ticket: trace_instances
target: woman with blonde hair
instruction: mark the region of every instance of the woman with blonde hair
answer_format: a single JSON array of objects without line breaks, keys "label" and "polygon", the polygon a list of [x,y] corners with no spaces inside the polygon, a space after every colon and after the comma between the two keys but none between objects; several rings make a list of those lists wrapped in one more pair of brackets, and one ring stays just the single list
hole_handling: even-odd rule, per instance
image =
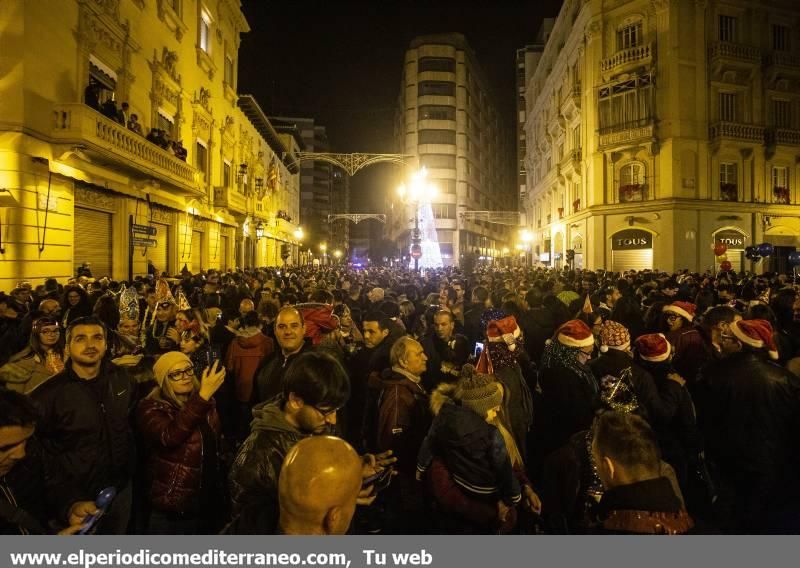
[{"label": "woman with blonde hair", "polygon": [[152,368],[158,386],[137,406],[136,421],[138,430],[148,446],[146,461],[150,511],[148,530],[149,534],[207,534],[216,530],[214,523],[223,517],[223,506],[218,502],[224,486],[219,470],[220,422],[213,396],[224,383],[225,371],[217,362],[203,371],[198,381],[191,360],[183,353],[172,351],[161,356]]}]

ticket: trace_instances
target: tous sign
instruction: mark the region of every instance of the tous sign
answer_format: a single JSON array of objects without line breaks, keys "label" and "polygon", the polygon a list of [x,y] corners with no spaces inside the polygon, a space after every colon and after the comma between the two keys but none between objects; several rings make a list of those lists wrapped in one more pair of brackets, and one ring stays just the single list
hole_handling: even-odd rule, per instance
[{"label": "tous sign", "polygon": [[648,249],[652,248],[652,235],[646,231],[634,229],[627,229],[614,234],[612,238],[612,250],[625,250]]}]

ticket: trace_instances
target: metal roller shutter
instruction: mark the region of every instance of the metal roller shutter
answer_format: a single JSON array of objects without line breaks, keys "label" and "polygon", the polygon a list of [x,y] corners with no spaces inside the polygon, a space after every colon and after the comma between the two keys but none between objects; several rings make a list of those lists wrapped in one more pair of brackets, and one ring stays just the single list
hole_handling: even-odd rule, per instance
[{"label": "metal roller shutter", "polygon": [[161,224],[153,223],[152,226],[156,228],[156,234],[153,238],[157,241],[156,247],[148,247],[146,257],[152,261],[159,275],[166,270],[169,274],[168,258],[169,246],[169,226]]},{"label": "metal roller shutter", "polygon": [[637,250],[618,250],[612,251],[612,271],[617,272],[622,272],[628,270],[644,270],[653,268],[653,249],[639,249]]},{"label": "metal roller shutter", "polygon": [[95,278],[101,278],[105,276],[112,277],[112,244],[111,240],[112,218],[110,213],[88,209],[76,206],[74,212],[75,233],[74,246],[74,255],[73,260],[76,266],[84,262],[89,262],[92,273]]},{"label": "metal roller shutter", "polygon": [[201,260],[202,258],[202,244],[203,234],[199,231],[192,231],[191,254],[191,265],[192,263],[191,271],[194,273],[198,273],[202,268]]},{"label": "metal roller shutter", "polygon": [[223,271],[227,270],[230,266],[230,260],[229,256],[230,252],[229,245],[229,237],[223,235],[220,240],[220,250],[219,255],[221,260],[220,269]]}]

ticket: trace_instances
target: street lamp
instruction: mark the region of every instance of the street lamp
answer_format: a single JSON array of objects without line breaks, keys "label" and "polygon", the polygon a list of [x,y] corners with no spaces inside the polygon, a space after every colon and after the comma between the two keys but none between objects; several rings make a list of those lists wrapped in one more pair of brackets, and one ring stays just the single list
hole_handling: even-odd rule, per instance
[{"label": "street lamp", "polygon": [[322,255],[322,263],[320,264],[324,265],[325,263],[326,256],[327,244],[325,243],[320,243],[319,248]]},{"label": "street lamp", "polygon": [[525,248],[525,263],[527,267],[529,264],[529,256],[528,256],[530,245],[533,239],[533,234],[527,229],[522,229],[520,232],[520,240],[522,241]]},{"label": "street lamp", "polygon": [[256,239],[259,240],[264,237],[265,228],[262,222],[260,220],[255,230],[256,234]]},{"label": "street lamp", "polygon": [[336,260],[337,264],[339,263],[342,256],[342,251],[338,249],[334,251],[333,254]]},{"label": "street lamp", "polygon": [[302,228],[303,227],[298,227],[293,233],[296,240],[300,241],[304,238],[304,234]]},{"label": "street lamp", "polygon": [[403,185],[399,186],[397,190],[398,195],[403,202],[414,206],[414,228],[412,234],[412,240],[411,255],[414,259],[414,270],[418,273],[419,267],[419,259],[422,255],[421,239],[419,225],[419,206],[421,202],[433,199],[436,195],[436,186],[425,182],[428,174],[426,167],[422,167],[421,169],[413,174],[409,186]]}]

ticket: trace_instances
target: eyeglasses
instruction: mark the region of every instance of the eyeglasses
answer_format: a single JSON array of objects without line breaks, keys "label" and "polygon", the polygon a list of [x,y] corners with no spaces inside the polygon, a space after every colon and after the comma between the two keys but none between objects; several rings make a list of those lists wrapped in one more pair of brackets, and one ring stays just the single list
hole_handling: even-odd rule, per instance
[{"label": "eyeglasses", "polygon": [[59,335],[60,333],[60,329],[58,328],[54,328],[56,329],[43,329],[38,332],[42,335]]},{"label": "eyeglasses", "polygon": [[184,368],[186,369],[171,372],[167,375],[170,381],[177,381],[184,377],[188,377],[190,378],[194,376],[194,371],[193,367]]},{"label": "eyeglasses", "polygon": [[312,409],[313,408],[322,415],[323,418],[327,418],[332,415],[339,411],[342,407],[342,406],[337,407],[329,410],[324,410],[312,405]]}]

